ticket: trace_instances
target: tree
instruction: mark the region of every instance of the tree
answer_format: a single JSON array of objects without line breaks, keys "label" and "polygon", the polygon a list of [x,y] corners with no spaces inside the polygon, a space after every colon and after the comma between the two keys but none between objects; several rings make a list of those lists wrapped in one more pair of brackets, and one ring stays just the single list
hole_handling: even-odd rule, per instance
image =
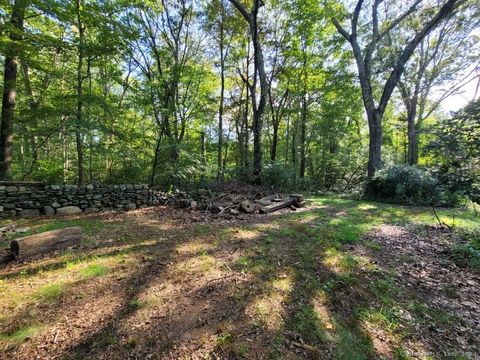
[{"label": "tree", "polygon": [[[384,22],[380,24],[379,7],[384,0],[374,0],[371,9],[371,16],[366,27],[371,29],[371,35],[359,34],[359,23],[361,12],[364,6],[364,0],[358,0],[354,9],[351,19],[351,29],[349,33],[334,16],[332,20],[338,31],[349,43],[352,48],[357,67],[364,105],[366,110],[369,130],[369,148],[368,177],[372,178],[376,170],[382,168],[382,120],[391,97],[405,69],[406,64],[421,41],[463,4],[467,0],[447,0],[433,16],[421,26],[420,30],[416,32],[412,36],[400,50],[389,68],[387,77],[380,91],[381,95],[379,100],[375,101],[375,86],[374,55],[384,47],[388,45],[388,37],[393,36],[395,28],[418,10],[421,0],[416,0],[396,18],[392,19],[387,18]],[[360,31],[365,27],[361,26]]]},{"label": "tree", "polygon": [[4,67],[4,77],[3,88],[2,107],[0,129],[0,179],[5,179],[9,178],[12,159],[13,135],[12,131],[15,115],[15,110],[17,87],[17,71],[20,53],[24,22],[24,16],[28,1],[24,0],[15,0],[12,8],[9,33],[9,43],[7,46]]},{"label": "tree", "polygon": [[[250,91],[251,100],[253,112],[253,133],[254,137],[253,172],[255,176],[260,175],[262,168],[262,144],[261,140],[262,136],[263,121],[266,105],[268,90],[267,76],[266,75],[262,48],[260,38],[260,32],[258,18],[259,9],[264,5],[263,0],[254,0],[252,8],[250,12],[237,0],[229,0],[248,23],[254,52],[254,66],[253,83],[250,85],[249,78],[244,79]],[[260,93],[258,103],[257,102],[257,75],[260,83]]]},{"label": "tree", "polygon": [[[480,63],[477,63],[467,75],[461,75],[462,72],[469,68],[472,63],[478,62],[479,48],[476,40],[472,35],[473,30],[478,27],[478,20],[468,12],[461,15],[461,19],[448,19],[438,28],[430,33],[421,41],[398,84],[401,96],[406,112],[408,148],[407,155],[407,163],[411,165],[417,164],[418,158],[419,137],[422,130],[422,124],[441,104],[448,97],[457,93],[463,86],[476,77],[475,72]],[[432,92],[436,90],[438,94],[435,99],[431,99]]]},{"label": "tree", "polygon": [[480,99],[473,101],[456,113],[450,118],[439,123],[435,130],[435,140],[427,147],[432,152],[438,166],[437,174],[441,182],[447,189],[451,193],[458,193],[466,195],[473,202],[480,204]]}]

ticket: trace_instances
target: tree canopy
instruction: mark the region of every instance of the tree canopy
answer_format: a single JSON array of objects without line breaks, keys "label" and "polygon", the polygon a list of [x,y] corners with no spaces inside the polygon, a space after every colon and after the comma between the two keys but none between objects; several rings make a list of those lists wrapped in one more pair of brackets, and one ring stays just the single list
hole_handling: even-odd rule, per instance
[{"label": "tree canopy", "polygon": [[[335,1],[288,0],[284,1],[197,0],[117,1],[9,0],[0,3],[0,53],[2,57],[3,95],[0,134],[1,179],[38,180],[52,183],[119,182],[142,182],[163,188],[184,187],[216,180],[237,179],[277,186],[349,191],[383,167],[394,164],[427,165],[436,170],[453,160],[443,155],[440,163],[435,165],[430,144],[437,143],[436,159],[456,142],[466,154],[475,145],[453,130],[463,111],[453,116],[441,109],[444,100],[460,93],[465,85],[478,80],[478,41],[479,7],[476,1],[462,0],[392,2],[379,0]],[[479,109],[471,104],[464,110],[469,114]],[[469,94],[471,101],[479,94]]]}]

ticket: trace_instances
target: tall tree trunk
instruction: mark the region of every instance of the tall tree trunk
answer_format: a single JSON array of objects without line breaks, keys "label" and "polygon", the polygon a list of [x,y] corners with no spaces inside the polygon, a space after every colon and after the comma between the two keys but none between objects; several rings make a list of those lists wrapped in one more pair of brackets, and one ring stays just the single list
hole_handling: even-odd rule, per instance
[{"label": "tall tree trunk", "polygon": [[224,102],[225,80],[225,66],[224,43],[224,15],[225,17],[223,0],[221,0],[221,4],[220,35],[219,43],[220,51],[220,64],[221,80],[220,99],[218,115],[218,136],[217,159],[217,180],[219,181],[223,180],[223,163],[222,159],[223,143],[223,124]]},{"label": "tall tree trunk", "polygon": [[307,48],[306,41],[304,38],[302,41],[303,71],[303,84],[301,104],[301,109],[300,136],[300,159],[299,178],[302,179],[305,177],[306,159],[306,127],[308,106],[307,99],[308,80],[307,57]]},{"label": "tall tree trunk", "polygon": [[374,109],[367,112],[369,127],[369,150],[368,173],[368,178],[372,178],[377,170],[381,168],[382,164],[381,155],[383,137],[382,130],[382,114],[378,110]]},{"label": "tall tree trunk", "polygon": [[[252,41],[254,53],[254,68],[253,85],[250,86],[250,92],[253,111],[253,134],[254,138],[253,165],[253,172],[258,182],[262,167],[262,142],[261,142],[263,123],[263,118],[266,106],[268,86],[261,44],[259,36],[258,19],[259,8],[264,5],[263,0],[254,0],[252,9],[249,13],[239,0],[229,0],[242,15],[249,25],[250,35]],[[257,103],[256,95],[257,95],[256,85],[257,75],[260,82],[260,96]]]},{"label": "tall tree trunk", "polygon": [[85,35],[85,26],[82,21],[81,16],[81,8],[83,7],[82,0],[76,0],[77,21],[77,25],[79,33],[79,37],[77,73],[77,107],[76,116],[75,135],[77,154],[77,184],[82,185],[84,181],[84,172],[83,149],[83,137],[81,131],[83,119],[83,76],[82,72],[85,53],[84,39]]},{"label": "tall tree trunk", "polygon": [[272,162],[275,162],[276,160],[277,149],[278,143],[278,134],[279,122],[275,121],[273,123],[273,135],[271,147],[271,152],[270,157]]},{"label": "tall tree trunk", "polygon": [[13,27],[9,37],[11,42],[8,46],[4,66],[4,81],[1,118],[0,127],[0,179],[9,179],[10,172],[12,157],[13,133],[14,111],[16,100],[17,74],[18,59],[20,51],[20,42],[22,38],[25,8],[28,3],[24,0],[15,0],[10,21]]},{"label": "tall tree trunk", "polygon": [[[260,85],[260,96],[258,106],[255,105],[255,90],[252,91],[252,101],[254,108],[253,130],[254,138],[253,174],[258,177],[261,173],[262,167],[262,144],[261,140],[262,138],[263,118],[266,106],[267,86],[266,72],[264,66],[263,54],[259,38],[259,33],[257,20],[258,8],[253,13],[253,19],[250,28],[254,50],[255,69],[258,74]],[[255,0],[255,2],[259,2],[259,0]]]},{"label": "tall tree trunk", "polygon": [[304,93],[302,97],[302,110],[300,126],[300,159],[299,178],[302,179],[305,177],[306,157],[306,132],[307,110],[307,104],[306,93]]},{"label": "tall tree trunk", "polygon": [[407,156],[407,160],[409,165],[416,165],[418,162],[418,135],[416,125],[416,104],[409,104],[407,111],[407,137],[408,141]]}]

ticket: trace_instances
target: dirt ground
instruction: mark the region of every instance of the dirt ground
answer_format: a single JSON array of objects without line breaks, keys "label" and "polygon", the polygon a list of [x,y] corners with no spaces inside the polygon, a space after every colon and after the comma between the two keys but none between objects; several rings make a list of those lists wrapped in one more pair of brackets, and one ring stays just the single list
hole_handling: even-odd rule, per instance
[{"label": "dirt ground", "polygon": [[[30,227],[33,233],[77,224],[85,230],[85,240],[75,248],[34,259],[26,259],[0,268],[0,359],[383,359],[480,359],[480,277],[478,272],[457,266],[451,259],[450,250],[457,233],[435,227],[426,210],[316,198],[304,210],[295,212],[287,210],[269,215],[249,215],[219,218],[200,212],[161,207],[136,210],[126,213],[108,213],[58,218],[22,220],[21,225]],[[474,227],[475,221],[465,214],[465,222]]]}]

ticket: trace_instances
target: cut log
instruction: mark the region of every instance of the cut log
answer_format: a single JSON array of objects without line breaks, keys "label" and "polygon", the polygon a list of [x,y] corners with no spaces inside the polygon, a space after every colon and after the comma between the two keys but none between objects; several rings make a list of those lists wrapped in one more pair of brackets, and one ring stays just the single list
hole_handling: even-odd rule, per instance
[{"label": "cut log", "polygon": [[297,202],[299,201],[294,201],[293,204],[294,207],[299,208],[304,208],[305,206],[305,201]]},{"label": "cut log", "polygon": [[71,246],[79,244],[83,234],[81,227],[70,227],[66,228],[49,231],[42,233],[20,238],[14,240],[18,246],[11,244],[11,249],[16,248],[18,251],[18,257],[23,258],[34,255],[41,254],[60,249],[64,249]]},{"label": "cut log", "polygon": [[251,202],[247,200],[243,201],[242,201],[240,205],[240,210],[241,210],[246,213],[253,213],[255,209],[255,205]]},{"label": "cut log", "polygon": [[270,195],[254,201],[257,204],[261,206],[267,206],[276,201],[282,201],[278,194],[273,194],[275,195]]},{"label": "cut log", "polygon": [[295,199],[296,202],[303,202],[304,200],[304,196],[300,194],[291,194],[290,197],[291,198]]},{"label": "cut log", "polygon": [[266,214],[279,210],[283,208],[288,207],[293,204],[295,199],[294,198],[290,198],[292,199],[285,200],[279,203],[274,203],[270,205],[262,207],[260,210],[261,213]]}]

